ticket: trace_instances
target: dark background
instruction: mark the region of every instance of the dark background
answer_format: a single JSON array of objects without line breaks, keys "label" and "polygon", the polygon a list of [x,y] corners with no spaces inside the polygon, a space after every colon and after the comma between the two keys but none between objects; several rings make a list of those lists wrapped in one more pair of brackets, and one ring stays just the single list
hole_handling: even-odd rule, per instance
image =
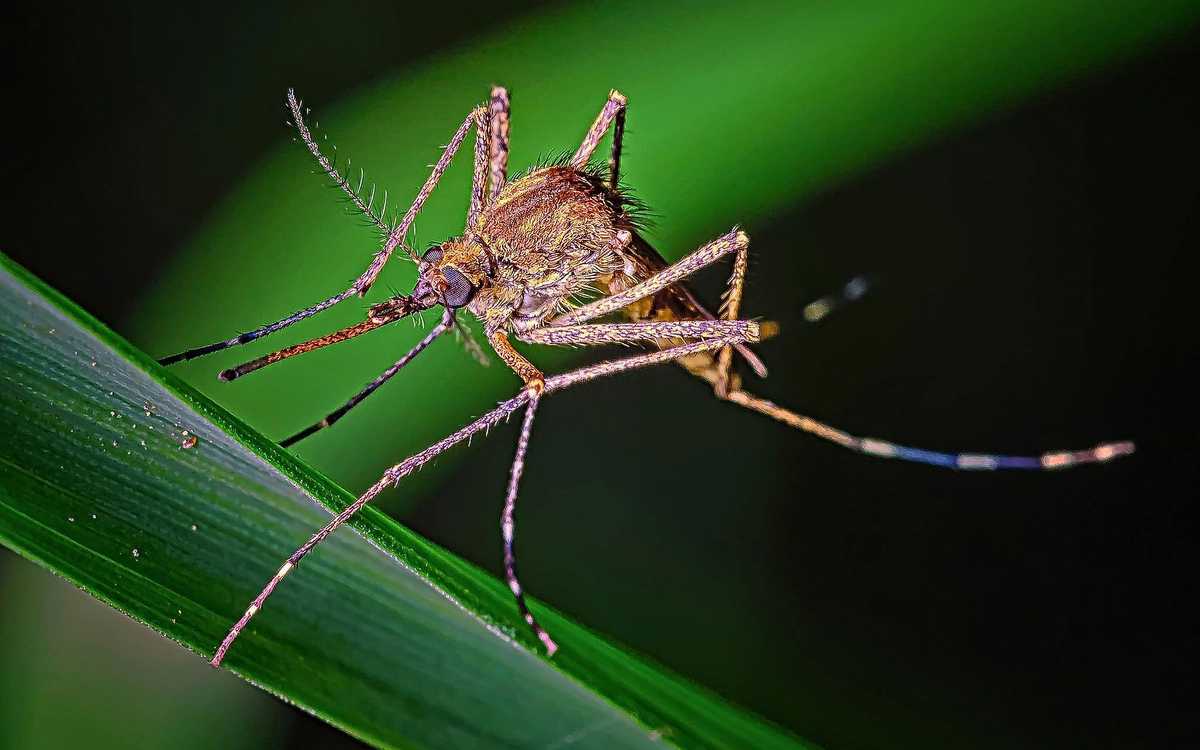
[{"label": "dark background", "polygon": [[[773,373],[757,390],[851,431],[934,448],[1027,452],[1135,439],[1139,454],[1109,466],[1049,474],[959,474],[859,457],[712,400],[701,387],[670,367],[560,396],[543,411],[523,491],[523,569],[540,596],[588,624],[826,747],[933,746],[1164,746],[1195,738],[1194,699],[1184,691],[1195,655],[1195,436],[1187,352],[1193,350],[1193,273],[1197,203],[1196,30],[1181,30],[1179,38],[911,152],[752,229],[755,247],[746,312],[781,319],[787,336],[760,347]],[[379,5],[338,7],[337,33],[354,44],[327,45],[328,10],[309,3],[230,12],[60,8],[5,20],[7,87],[2,249],[119,331],[143,289],[250,164],[283,136],[277,118],[255,116],[298,79],[312,101],[327,101],[390,66],[426,56],[490,27],[484,4],[465,4],[452,23],[420,23],[406,11]],[[511,429],[479,446],[451,491],[406,513],[405,523],[485,567],[499,570],[493,502],[511,457]],[[802,323],[803,304],[863,272],[876,281],[868,298],[815,326]],[[293,746],[353,744],[300,712],[279,707],[274,737]],[[657,463],[644,469],[606,470],[603,458],[636,451]],[[181,123],[220,145],[221,161],[173,135]],[[403,21],[415,26],[401,44],[377,31]],[[550,446],[570,443],[598,458],[557,457]],[[740,617],[760,624],[753,639],[738,638]],[[715,273],[697,284],[713,300],[721,282]],[[5,554],[0,578],[25,564]]]}]

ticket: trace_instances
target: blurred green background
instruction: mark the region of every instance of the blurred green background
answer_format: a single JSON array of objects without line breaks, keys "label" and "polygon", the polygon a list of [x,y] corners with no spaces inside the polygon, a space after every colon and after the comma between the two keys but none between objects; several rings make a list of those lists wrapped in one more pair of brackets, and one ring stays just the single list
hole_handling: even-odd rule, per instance
[{"label": "blurred green background", "polygon": [[[514,89],[513,167],[574,147],[611,86],[631,95],[625,177],[656,214],[651,238],[671,259],[739,222],[753,238],[746,313],[782,320],[785,335],[760,347],[773,372],[759,392],[853,431],[936,448],[1027,452],[1129,437],[1139,442],[1138,457],[1109,467],[1049,475],[962,475],[856,457],[719,402],[680,372],[666,367],[554,397],[539,420],[520,515],[525,584],[572,616],[808,738],[830,747],[1139,745],[1193,729],[1177,679],[1195,647],[1194,626],[1173,605],[1193,592],[1189,500],[1171,487],[1195,486],[1180,359],[1191,347],[1183,250],[1195,250],[1195,7],[1191,5],[985,4],[860,2],[729,6],[529,4],[504,11],[479,3],[411,11],[385,4],[261,4],[252,9],[171,11],[134,5],[32,12],[5,22],[15,108],[4,121],[11,165],[2,249],[156,356],[228,335],[331,292],[358,274],[374,236],[346,216],[283,127],[282,92],[295,85],[338,147],[406,202],[456,124],[493,81]],[[353,746],[353,741],[237,682],[4,551],[0,560],[0,747]],[[354,414],[298,452],[351,490],[515,388],[503,367],[481,368],[445,341]],[[281,437],[323,415],[395,358],[420,331],[401,326],[228,385],[212,377],[246,351],[181,367],[183,376],[267,434]],[[499,571],[497,516],[514,437],[511,427],[442,461],[385,502],[406,524],[490,570]],[[462,158],[417,223],[418,247],[459,230],[469,172]],[[869,298],[813,327],[802,322],[803,305],[860,273],[876,281]],[[254,349],[253,354],[360,317],[352,303]],[[407,290],[412,266],[396,263],[383,281]],[[716,299],[721,272],[696,282],[704,297]]]}]

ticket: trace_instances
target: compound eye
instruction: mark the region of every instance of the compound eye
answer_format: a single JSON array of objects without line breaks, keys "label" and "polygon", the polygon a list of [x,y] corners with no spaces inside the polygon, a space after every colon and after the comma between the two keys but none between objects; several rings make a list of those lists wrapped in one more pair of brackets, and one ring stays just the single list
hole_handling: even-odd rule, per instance
[{"label": "compound eye", "polygon": [[469,303],[476,290],[467,277],[453,267],[447,267],[442,270],[447,286],[442,296],[447,307],[456,308],[462,307]]},{"label": "compound eye", "polygon": [[433,245],[427,249],[422,258],[422,260],[430,263],[437,263],[443,258],[443,251],[440,245]]}]

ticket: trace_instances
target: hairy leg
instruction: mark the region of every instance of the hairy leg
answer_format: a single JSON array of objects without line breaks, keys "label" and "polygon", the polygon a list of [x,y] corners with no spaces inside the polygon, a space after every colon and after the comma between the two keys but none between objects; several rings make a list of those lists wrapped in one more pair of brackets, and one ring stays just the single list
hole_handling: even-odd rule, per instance
[{"label": "hairy leg", "polygon": [[854,436],[811,418],[783,408],[767,400],[754,396],[743,390],[729,392],[726,400],[766,415],[821,438],[857,452],[869,455],[962,470],[995,470],[999,469],[1038,470],[1060,469],[1091,463],[1101,463],[1135,452],[1134,443],[1125,441],[1104,443],[1087,450],[1056,450],[1032,456],[968,453],[946,453],[896,444],[875,438]]},{"label": "hairy leg", "polygon": [[540,395],[545,385],[544,375],[541,370],[534,365],[514,348],[503,330],[498,330],[488,335],[488,340],[494,350],[510,369],[520,377],[525,384],[527,390],[533,395]]},{"label": "hairy leg", "polygon": [[842,430],[754,395],[736,385],[723,396],[715,391],[720,375],[711,357],[695,356],[687,363],[689,372],[709,382],[718,397],[772,418],[824,440],[862,454],[961,470],[1046,470],[1067,468],[1084,464],[1105,462],[1134,452],[1135,444],[1125,441],[1104,443],[1087,450],[1059,450],[1028,456],[958,452],[943,452],[901,445],[877,438],[854,436]]},{"label": "hairy leg", "polygon": [[[719,312],[719,317],[724,320],[735,320],[739,314],[748,263],[748,242],[737,245],[732,270]],[[733,347],[727,347],[718,354],[717,374],[718,378],[714,387],[719,396],[729,392],[729,376],[732,363]]]},{"label": "hairy leg", "polygon": [[[210,662],[213,667],[219,666],[231,646],[282,580],[295,568],[304,557],[331,533],[351,518],[387,487],[395,484],[451,447],[501,423],[527,403],[531,394],[524,390],[491,411],[422,451],[389,468],[379,480],[317,532],[288,558],[233,626],[217,649]],[[600,363],[548,378],[544,392],[551,393],[595,379],[642,367],[659,364],[696,353],[716,350],[738,339],[732,337],[722,337],[694,342],[670,349]]]},{"label": "hairy leg", "polygon": [[491,92],[489,107],[489,139],[490,185],[488,203],[494,202],[506,182],[509,150],[510,112],[511,108],[509,92],[503,87],[495,86]]},{"label": "hairy leg", "polygon": [[754,321],[728,321],[695,320],[687,321],[642,322],[638,323],[587,324],[575,326],[549,326],[533,330],[519,336],[520,340],[531,343],[566,346],[582,346],[690,339],[701,339],[721,337],[734,337],[741,341],[754,342],[759,339],[759,324]]},{"label": "hairy leg", "polygon": [[481,213],[487,202],[489,175],[489,149],[490,129],[488,109],[480,107],[474,111],[474,115],[476,134],[474,147],[474,164],[470,203],[466,221],[466,228],[468,232],[474,229]]},{"label": "hairy leg", "polygon": [[618,113],[622,114],[620,118],[620,129],[623,131],[623,112],[627,106],[627,98],[615,89],[610,92],[607,101],[586,135],[583,141],[570,161],[571,166],[577,169],[585,167],[608,129],[618,117]]}]

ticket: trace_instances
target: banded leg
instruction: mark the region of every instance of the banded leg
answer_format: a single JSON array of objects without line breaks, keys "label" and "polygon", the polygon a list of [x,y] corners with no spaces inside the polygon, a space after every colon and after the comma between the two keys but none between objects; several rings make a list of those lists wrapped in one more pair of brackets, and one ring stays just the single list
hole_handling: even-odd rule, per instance
[{"label": "banded leg", "polygon": [[547,651],[547,656],[553,656],[558,647],[545,629],[539,624],[526,603],[522,586],[517,575],[514,539],[515,535],[515,524],[514,517],[518,488],[524,465],[539,397],[535,395],[527,401],[516,453],[511,469],[509,482],[501,518],[505,579],[515,598],[522,617],[545,647]]},{"label": "banded leg", "polygon": [[[375,281],[393,251],[401,245],[416,216],[427,200],[464,140],[472,123],[479,121],[484,115],[484,108],[473,109],[457,130],[399,224],[392,228],[388,227],[350,184],[348,178],[339,172],[331,160],[323,153],[305,122],[303,109],[293,90],[289,89],[287,98],[293,121],[305,145],[325,173],[345,192],[352,202],[387,235],[382,248],[376,253],[367,269],[346,289],[316,304],[290,314],[278,320],[232,338],[195,348],[160,359],[160,364],[169,365],[248,343],[271,334],[325,310],[355,295],[364,296]],[[415,263],[417,259],[415,253],[405,246],[404,250]]]},{"label": "banded leg", "polygon": [[[805,432],[853,451],[867,455],[960,470],[1047,470],[1068,468],[1085,464],[1105,462],[1134,453],[1136,447],[1132,442],[1122,441],[1103,443],[1091,449],[1050,451],[1034,456],[1025,456],[994,454],[941,452],[897,444],[876,438],[854,436],[830,425],[782,407],[736,387],[720,398],[765,415]],[[715,366],[688,368],[691,372],[714,385],[714,392],[719,375]]]},{"label": "banded leg", "polygon": [[[623,133],[624,122],[623,113],[627,106],[627,98],[615,89],[610,91],[609,98],[589,130],[580,146],[570,161],[570,165],[577,169],[584,169],[608,129],[618,117],[620,112],[620,129]],[[615,147],[619,141],[614,141]]]},{"label": "banded leg", "polygon": [[[232,627],[219,646],[210,662],[213,667],[218,667],[234,642],[256,614],[262,609],[267,599],[280,583],[312,549],[353,516],[390,485],[394,485],[451,447],[499,424],[527,403],[531,394],[524,390],[491,411],[422,451],[389,468],[379,480],[329,522],[291,555]],[[715,350],[737,340],[733,337],[722,337],[694,342],[670,349],[604,362],[551,377],[546,382],[545,392],[550,393],[599,378],[642,367],[665,363],[677,358]]]},{"label": "banded leg", "polygon": [[488,200],[489,204],[495,200],[506,183],[509,151],[510,111],[511,107],[509,92],[503,87],[496,86],[492,88],[489,106],[489,139],[490,186]]},{"label": "banded leg", "polygon": [[403,356],[352,397],[343,405],[327,415],[321,420],[279,442],[281,446],[287,448],[321,430],[331,426],[396,374],[441,335],[454,326],[455,320],[451,311],[446,310],[441,321],[420,341]]}]

